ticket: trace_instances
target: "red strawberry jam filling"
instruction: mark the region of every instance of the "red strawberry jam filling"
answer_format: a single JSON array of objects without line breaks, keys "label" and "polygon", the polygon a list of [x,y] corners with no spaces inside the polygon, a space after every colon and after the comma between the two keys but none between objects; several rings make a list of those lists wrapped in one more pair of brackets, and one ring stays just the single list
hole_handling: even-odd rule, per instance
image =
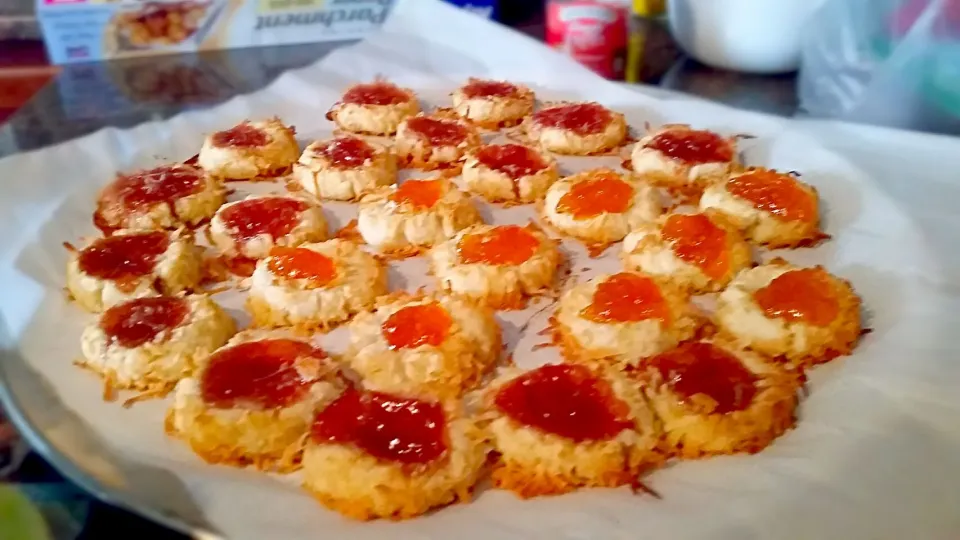
[{"label": "red strawberry jam filling", "polygon": [[507,416],[522,424],[578,442],[610,439],[633,425],[629,418],[629,408],[623,401],[616,397],[610,385],[604,380],[597,377],[584,366],[569,364],[544,366],[521,375],[500,388],[495,397],[496,407]]},{"label": "red strawberry jam filling", "polygon": [[316,382],[315,377],[307,375],[298,370],[298,364],[302,364],[309,360],[313,363],[328,361],[325,353],[306,342],[289,339],[268,339],[242,343],[218,350],[210,357],[201,377],[201,389],[203,400],[210,405],[221,408],[250,407],[261,409],[281,408],[294,404],[307,396],[311,385]]},{"label": "red strawberry jam filling", "polygon": [[189,316],[189,307],[187,301],[181,298],[163,297],[135,299],[110,308],[103,313],[99,325],[108,338],[126,348],[134,348],[154,340],[160,335],[181,325]]},{"label": "red strawberry jam filling", "polygon": [[406,465],[421,465],[430,463],[441,457],[447,451],[446,432],[446,419],[441,404],[377,392],[360,392],[354,389],[350,389],[316,415],[311,432],[312,440],[319,444],[342,444],[351,445],[378,459]]},{"label": "red strawberry jam filling", "polygon": [[756,384],[757,378],[735,357],[724,350],[709,343],[697,342],[684,344],[672,351],[656,356],[650,360],[650,365],[658,369],[664,381],[683,401],[694,400],[696,396],[708,396],[714,405],[712,413],[725,413],[742,410],[749,406],[757,391]]}]

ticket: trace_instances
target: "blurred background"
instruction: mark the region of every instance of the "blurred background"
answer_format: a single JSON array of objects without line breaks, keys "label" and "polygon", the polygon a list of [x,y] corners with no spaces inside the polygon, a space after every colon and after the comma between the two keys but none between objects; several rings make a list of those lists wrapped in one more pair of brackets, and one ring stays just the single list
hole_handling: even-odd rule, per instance
[{"label": "blurred background", "polygon": [[[645,84],[774,115],[830,118],[955,135],[960,134],[960,0],[447,0],[479,16],[510,26],[576,59],[603,77],[629,84]],[[125,127],[212,105],[265,86],[286,70],[303,67],[377,29],[389,14],[392,0],[297,0],[0,0],[0,156],[46,147],[108,126]],[[59,475],[20,438],[0,410],[0,539],[121,537],[144,532],[171,539],[179,536],[127,513],[95,501]]]},{"label": "blurred background", "polygon": [[[609,79],[659,86],[745,108],[786,116],[813,115],[943,133],[960,133],[960,0],[563,0],[448,0],[480,16],[511,26],[573,57]],[[262,87],[286,70],[307,65],[331,50],[375,31],[389,12],[391,0],[350,1],[350,13],[332,0],[315,0],[291,4],[291,0],[246,1],[242,0],[4,0],[0,2],[0,155],[41,147],[109,125],[123,127],[166,116],[190,107],[204,107]],[[290,5],[314,6],[306,17],[291,12]]]}]

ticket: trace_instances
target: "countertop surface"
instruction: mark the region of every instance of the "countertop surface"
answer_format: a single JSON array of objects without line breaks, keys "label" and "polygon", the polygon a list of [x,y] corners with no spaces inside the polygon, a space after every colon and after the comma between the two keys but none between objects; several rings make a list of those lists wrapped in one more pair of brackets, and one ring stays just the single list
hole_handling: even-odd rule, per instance
[{"label": "countertop surface", "polygon": [[[208,52],[199,54],[153,57],[120,61],[68,65],[0,128],[0,156],[41,148],[85,135],[105,127],[126,128],[145,122],[167,118],[184,111],[210,107],[241,94],[253,92],[266,86],[284,72],[311,64],[334,50],[352,42],[327,43]],[[684,56],[676,47],[661,22],[636,19],[631,26],[634,35],[643,35],[643,40],[634,40],[628,55],[638,82],[696,95],[742,108],[786,116],[794,115],[797,110],[794,74],[775,76],[752,76],[712,69]],[[515,26],[519,30],[539,39],[543,34],[543,22],[535,19]]]}]

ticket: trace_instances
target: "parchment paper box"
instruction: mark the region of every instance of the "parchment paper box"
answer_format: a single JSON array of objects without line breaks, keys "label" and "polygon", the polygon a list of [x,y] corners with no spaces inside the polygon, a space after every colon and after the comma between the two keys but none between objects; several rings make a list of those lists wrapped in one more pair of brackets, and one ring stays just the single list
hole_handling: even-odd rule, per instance
[{"label": "parchment paper box", "polygon": [[381,26],[395,0],[45,0],[37,0],[37,10],[50,60],[58,64],[149,55],[259,46],[356,39],[364,36]]}]

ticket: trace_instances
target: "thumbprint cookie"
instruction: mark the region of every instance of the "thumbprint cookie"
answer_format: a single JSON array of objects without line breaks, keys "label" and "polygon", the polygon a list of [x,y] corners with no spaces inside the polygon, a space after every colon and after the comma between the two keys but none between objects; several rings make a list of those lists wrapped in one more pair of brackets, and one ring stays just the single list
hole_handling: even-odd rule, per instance
[{"label": "thumbprint cookie", "polygon": [[545,220],[558,231],[581,240],[588,245],[594,255],[601,253],[609,244],[622,240],[631,230],[658,218],[662,210],[659,193],[651,186],[605,168],[585,171],[562,179],[552,185],[547,192],[541,212]]},{"label": "thumbprint cookie", "polygon": [[362,195],[379,187],[395,184],[397,175],[397,167],[395,157],[389,149],[365,141],[356,136],[343,136],[324,141],[316,141],[307,146],[293,170],[293,176],[301,187],[309,193],[322,199],[349,201],[358,200]]},{"label": "thumbprint cookie", "polygon": [[456,295],[483,303],[495,309],[520,309],[524,307],[528,298],[542,293],[552,287],[561,257],[556,241],[549,238],[533,226],[505,225],[498,226],[484,225],[475,225],[458,233],[455,237],[434,247],[430,253],[432,272],[439,281],[442,289]]},{"label": "thumbprint cookie", "polygon": [[96,322],[86,327],[81,338],[82,360],[79,365],[101,374],[105,381],[105,395],[112,395],[111,389],[129,389],[160,395],[171,389],[180,379],[192,375],[195,369],[213,351],[226,343],[236,330],[234,320],[211,299],[202,295],[192,295],[186,297],[174,296],[136,298],[114,306],[104,311]]},{"label": "thumbprint cookie", "polygon": [[738,272],[750,266],[752,259],[751,249],[737,229],[721,213],[709,212],[692,214],[672,213],[654,223],[642,225],[626,236],[623,243],[622,258],[626,269],[640,271],[685,290],[695,293],[716,292],[725,287]]},{"label": "thumbprint cookie", "polygon": [[430,179],[406,180],[397,186],[380,189],[364,197],[360,203],[357,224],[357,229],[363,240],[378,251],[399,256],[411,255],[453,237],[457,232],[482,221],[480,214],[468,195],[461,191],[448,179]]},{"label": "thumbprint cookie", "polygon": [[373,135],[393,135],[403,120],[418,113],[420,109],[417,98],[412,90],[401,88],[387,81],[379,80],[369,83],[362,83],[351,86],[327,114],[327,119],[334,121],[339,128],[349,132]]},{"label": "thumbprint cookie", "polygon": [[187,164],[172,164],[127,174],[121,174],[100,192],[93,221],[106,234],[118,229],[135,230],[173,229],[185,226],[195,226],[209,219],[225,201],[225,190],[221,182],[201,169]]},{"label": "thumbprint cookie", "polygon": [[527,136],[531,143],[539,145],[544,150],[560,154],[577,155],[588,155],[605,153],[621,145],[625,140],[627,133],[627,125],[623,115],[594,102],[562,103],[550,104],[525,119],[523,125]]},{"label": "thumbprint cookie", "polygon": [[472,151],[467,157],[462,173],[463,180],[467,189],[492,202],[501,202],[511,204],[521,204],[535,202],[543,198],[547,190],[558,178],[557,162],[550,156],[530,147],[513,143],[483,145]]},{"label": "thumbprint cookie", "polygon": [[414,296],[398,294],[390,297],[383,297],[374,311],[360,314],[349,324],[350,338],[344,360],[362,379],[366,388],[391,392],[403,392],[450,397],[475,386],[486,372],[490,370],[499,358],[501,339],[500,330],[491,310],[448,296]]},{"label": "thumbprint cookie", "polygon": [[207,462],[242,466],[251,465],[259,469],[286,472],[297,468],[305,439],[316,411],[329,404],[343,391],[345,385],[335,363],[325,352],[308,342],[278,334],[246,331],[239,334],[207,358],[192,377],[181,380],[176,386],[173,403],[167,414],[166,427],[168,433],[187,442],[195,453]]},{"label": "thumbprint cookie", "polygon": [[526,372],[509,373],[496,379],[484,393],[484,412],[479,414],[497,457],[492,475],[495,486],[512,491],[524,498],[565,493],[581,487],[614,487],[622,485],[638,485],[640,476],[664,460],[658,450],[660,432],[658,422],[635,384],[616,371],[575,364],[549,364]]},{"label": "thumbprint cookie", "polygon": [[198,156],[198,165],[212,175],[227,180],[244,180],[271,179],[287,174],[300,153],[294,129],[285,125],[277,117],[264,121],[252,122],[246,121],[226,130],[213,133],[205,139]]},{"label": "thumbprint cookie", "polygon": [[666,125],[649,133],[637,142],[631,152],[631,167],[635,173],[679,196],[698,198],[706,186],[717,181],[724,180],[732,169],[738,166],[736,140],[724,137],[712,131],[693,129],[686,125]]},{"label": "thumbprint cookie", "polygon": [[394,145],[394,150],[400,163],[406,166],[425,170],[442,169],[456,169],[460,167],[466,153],[480,145],[481,139],[474,126],[453,115],[420,113],[403,121],[398,128]]},{"label": "thumbprint cookie", "polygon": [[67,287],[71,296],[83,308],[92,312],[99,312],[107,308],[130,299],[164,294],[173,295],[193,289],[199,284],[201,277],[202,257],[200,249],[194,244],[192,237],[179,231],[120,231],[113,235],[95,240],[82,249],[71,252],[67,266]]},{"label": "thumbprint cookie", "polygon": [[689,302],[688,295],[645,274],[623,272],[617,274],[601,276],[575,286],[564,293],[552,321],[555,341],[560,344],[567,359],[575,361],[591,361],[605,359],[616,364],[635,364],[647,357],[661,353],[692,337],[703,321]]},{"label": "thumbprint cookie", "polygon": [[795,414],[802,377],[752,352],[741,350],[720,342],[693,341],[651,358],[639,369],[630,374],[639,381],[650,404],[663,424],[664,438],[669,451],[683,458],[697,458],[710,455],[758,452],[795,425]]},{"label": "thumbprint cookie", "polygon": [[784,248],[814,245],[829,237],[819,229],[819,200],[815,188],[800,181],[795,175],[762,168],[753,168],[731,174],[728,179],[713,184],[705,189],[699,204],[701,210],[712,209],[725,215],[740,229],[749,240],[771,248]]},{"label": "thumbprint cookie", "polygon": [[457,114],[469,121],[484,128],[495,129],[516,125],[533,111],[535,100],[534,93],[527,87],[509,82],[471,78],[452,94],[453,107]]},{"label": "thumbprint cookie", "polygon": [[372,308],[377,297],[387,293],[386,268],[379,259],[365,252],[353,242],[337,239],[324,242],[302,244],[297,247],[273,247],[267,257],[258,261],[251,279],[246,308],[251,314],[255,325],[263,327],[293,326],[305,329],[328,329],[351,318],[357,313]]},{"label": "thumbprint cookie", "polygon": [[405,519],[422,515],[431,509],[459,501],[467,502],[485,464],[487,451],[481,430],[453,404],[404,393],[390,393],[350,389],[315,416],[303,456],[303,486],[324,505],[354,519],[365,520],[378,518]]},{"label": "thumbprint cookie", "polygon": [[861,333],[860,300],[848,282],[830,274],[822,267],[805,268],[792,265],[782,260],[775,261],[741,272],[719,296],[715,316],[716,322],[722,333],[739,345],[770,356],[781,356],[798,365],[810,365],[825,362],[837,356],[849,354],[855,346]]},{"label": "thumbprint cookie", "polygon": [[[294,247],[307,242],[318,242],[328,239],[327,224],[320,207],[299,198],[273,195],[249,197],[241,201],[228,203],[221,207],[211,221],[209,231],[211,241],[222,254],[230,259],[249,262],[252,267],[252,261],[267,256],[274,247]],[[240,273],[249,275],[252,269]],[[248,265],[237,264],[237,268]]]}]

